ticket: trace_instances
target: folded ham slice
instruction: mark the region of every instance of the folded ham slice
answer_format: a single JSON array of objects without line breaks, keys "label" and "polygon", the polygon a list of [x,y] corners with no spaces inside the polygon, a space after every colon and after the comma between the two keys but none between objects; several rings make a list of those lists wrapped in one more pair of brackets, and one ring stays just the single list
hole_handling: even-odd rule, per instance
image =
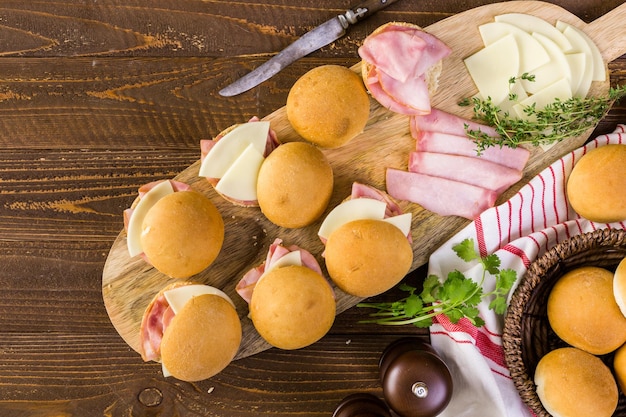
[{"label": "folded ham slice", "polygon": [[491,190],[454,180],[391,168],[387,168],[386,174],[387,192],[396,199],[408,201],[418,204],[426,209],[442,216],[455,215],[469,219],[473,219],[488,208],[493,206],[497,198],[497,193]]},{"label": "folded ham slice", "polygon": [[394,112],[408,115],[421,114],[426,114],[430,112],[430,99],[427,75],[430,70],[451,53],[451,49],[436,37],[413,25],[394,23],[390,23],[381,27],[366,38],[358,51],[359,55],[363,60],[366,73],[364,80],[370,94],[383,106]]},{"label": "folded ham slice", "polygon": [[408,154],[408,172],[402,172],[396,169],[387,170],[387,191],[392,197],[416,203],[429,210],[441,215],[457,215],[472,219],[486,209],[494,205],[498,196],[522,178],[524,168],[529,158],[530,153],[526,148],[495,147],[487,148],[478,155],[475,143],[467,136],[466,129],[479,130],[493,136],[497,135],[495,129],[441,110],[434,108],[426,115],[415,115],[410,118],[410,133],[416,140],[416,150]]},{"label": "folded ham slice", "polygon": [[463,156],[441,153],[415,151],[410,153],[408,171],[431,176],[436,176],[477,186],[501,193],[522,178],[522,171],[513,169],[475,156]]},{"label": "folded ham slice", "polygon": [[487,135],[497,137],[498,135],[495,128],[482,124],[436,108],[432,108],[430,114],[418,115],[410,119],[410,123],[411,133],[414,138],[418,139],[421,132],[427,131],[445,133],[460,136],[467,136],[465,124],[472,130],[479,130],[486,133]]},{"label": "folded ham slice", "polygon": [[[452,134],[433,131],[420,131],[417,138],[416,145],[416,150],[420,152],[426,152],[441,153],[471,157],[477,157],[477,152],[475,143],[466,136],[461,136]],[[520,147],[516,148],[504,147],[491,147],[486,149],[481,153],[480,158],[484,160],[499,164],[515,170],[523,170],[531,153],[527,149]]]},{"label": "folded ham slice", "polygon": [[354,199],[357,198],[369,198],[378,200],[387,203],[385,214],[385,218],[403,214],[402,210],[396,201],[388,194],[372,186],[357,182],[353,182],[350,198]]}]

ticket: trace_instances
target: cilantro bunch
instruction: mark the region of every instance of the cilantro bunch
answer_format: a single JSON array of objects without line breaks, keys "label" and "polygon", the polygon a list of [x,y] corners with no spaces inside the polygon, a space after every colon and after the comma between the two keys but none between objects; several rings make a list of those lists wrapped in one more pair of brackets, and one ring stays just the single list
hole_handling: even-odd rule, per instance
[{"label": "cilantro bunch", "polygon": [[[357,307],[372,308],[379,311],[370,314],[371,319],[362,321],[366,323],[374,323],[382,325],[399,325],[412,324],[418,327],[429,327],[432,323],[432,318],[440,314],[446,315],[454,324],[464,317],[477,327],[484,325],[484,321],[479,315],[478,305],[485,297],[492,297],[488,307],[498,314],[502,314],[507,310],[506,297],[517,278],[515,270],[509,269],[500,269],[501,261],[497,255],[493,254],[483,257],[475,250],[473,239],[466,239],[452,248],[458,257],[467,262],[478,261],[482,266],[482,276],[479,282],[465,276],[457,270],[450,272],[443,283],[436,275],[430,275],[425,279],[422,291],[418,293],[418,289],[406,284],[401,284],[399,288],[404,291],[408,292],[408,296],[398,301],[377,303],[359,303]],[[493,291],[483,292],[483,284],[489,275],[495,280],[495,286]]]}]

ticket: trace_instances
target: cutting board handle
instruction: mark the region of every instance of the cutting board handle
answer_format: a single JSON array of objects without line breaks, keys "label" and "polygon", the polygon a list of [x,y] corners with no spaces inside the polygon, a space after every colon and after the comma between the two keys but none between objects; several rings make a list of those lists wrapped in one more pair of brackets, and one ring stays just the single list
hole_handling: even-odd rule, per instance
[{"label": "cutting board handle", "polygon": [[611,62],[625,53],[626,41],[626,2],[622,4],[587,25],[584,31],[588,34],[596,41],[601,51],[605,62]]}]

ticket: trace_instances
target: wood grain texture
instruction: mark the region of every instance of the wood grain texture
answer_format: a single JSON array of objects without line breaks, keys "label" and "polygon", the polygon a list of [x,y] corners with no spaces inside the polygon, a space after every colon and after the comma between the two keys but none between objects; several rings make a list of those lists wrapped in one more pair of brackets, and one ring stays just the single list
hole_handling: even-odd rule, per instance
[{"label": "wood grain texture", "polygon": [[[197,141],[254,115],[268,115],[283,106],[290,86],[307,70],[327,62],[350,66],[357,64],[356,46],[372,29],[389,20],[409,21],[426,27],[449,16],[496,0],[403,0],[351,29],[344,38],[295,63],[270,80],[245,94],[227,99],[217,96],[217,89],[255,67],[303,33],[354,3],[347,0],[250,0],[235,2],[201,0],[88,0],[31,1],[7,0],[0,1],[0,292],[0,416],[255,416],[261,414],[284,416],[330,416],[336,404],[347,394],[366,391],[381,396],[376,368],[379,356],[386,344],[407,333],[427,338],[427,332],[413,327],[387,328],[358,323],[368,311],[352,307],[338,316],[330,334],[319,343],[300,351],[286,353],[271,349],[236,362],[218,377],[194,385],[163,378],[158,364],[143,363],[112,326],[102,299],[102,271],[109,252],[122,227],[121,211],[133,201],[137,187],[150,180],[175,176],[198,160]],[[621,4],[622,0],[557,0],[553,2],[589,23]],[[593,134],[610,132],[616,123],[626,121],[626,102],[617,103]],[[626,55],[609,64],[612,83],[626,83]],[[420,268],[406,279],[418,286],[426,269]],[[395,300],[403,294],[395,289],[374,299]]]},{"label": "wood grain texture", "polygon": [[[385,172],[388,167],[406,169],[409,152],[415,147],[406,116],[392,113],[371,99],[370,119],[363,133],[344,146],[324,151],[333,168],[335,180],[333,195],[326,213],[313,225],[298,229],[287,229],[275,226],[263,216],[259,209],[234,206],[219,197],[205,179],[198,177],[199,161],[175,177],[207,195],[217,206],[225,220],[225,242],[218,259],[207,270],[191,279],[222,289],[235,301],[242,322],[243,338],[237,358],[247,357],[271,347],[258,334],[248,316],[247,304],[236,294],[235,286],[246,271],[263,262],[270,244],[278,237],[288,245],[295,244],[310,251],[323,267],[323,245],[317,235],[321,222],[327,213],[349,195],[352,183],[356,181],[385,190]],[[562,8],[549,3],[520,1],[482,6],[450,17],[427,27],[427,31],[438,37],[452,49],[452,53],[444,62],[438,90],[432,99],[435,107],[471,118],[471,114],[457,104],[461,99],[475,94],[475,87],[462,61],[484,45],[476,25],[492,21],[495,15],[511,12],[534,14],[552,22],[560,19],[585,29],[598,45],[608,62],[619,48],[626,48],[619,40],[626,38],[619,18],[626,12],[626,6],[622,6],[588,25]],[[123,231],[113,245],[103,272],[103,297],[113,324],[133,349],[139,351],[139,330],[143,313],[152,299],[163,287],[176,280],[168,278],[151,267],[140,257],[130,259],[126,245],[126,235]],[[467,224],[468,220],[454,216],[439,216],[414,203],[400,202],[403,211],[412,212],[413,263],[412,270],[426,263],[432,251]],[[561,156],[583,144],[592,130],[583,135],[558,144],[546,152],[534,148],[522,179],[498,201],[503,201],[538,173]],[[302,140],[292,129],[283,107],[266,117],[281,142]],[[338,315],[362,300],[335,288]],[[594,86],[594,94],[607,93],[608,81]],[[359,73],[361,65],[357,63],[353,69]],[[607,38],[605,33],[611,33],[617,37]]]}]

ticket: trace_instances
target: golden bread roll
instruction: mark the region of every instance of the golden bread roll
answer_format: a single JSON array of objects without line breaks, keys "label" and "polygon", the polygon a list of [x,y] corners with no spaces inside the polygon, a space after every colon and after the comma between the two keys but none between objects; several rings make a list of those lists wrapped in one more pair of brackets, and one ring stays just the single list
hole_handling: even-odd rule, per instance
[{"label": "golden bread roll", "polygon": [[535,371],[534,380],[537,387],[537,393],[543,406],[553,417],[608,417],[612,416],[617,406],[619,395],[616,382],[609,368],[596,356],[572,347],[567,347],[553,350],[541,358]]},{"label": "golden bread roll", "polygon": [[254,289],[249,306],[251,319],[258,333],[270,344],[281,349],[289,350],[298,349],[309,345],[321,339],[330,329],[335,319],[336,309],[334,293],[330,285],[322,275],[305,266],[291,265],[272,269],[260,278]]},{"label": "golden bread roll", "polygon": [[626,316],[626,258],[624,258],[619,264],[615,271],[613,281],[613,288],[615,299],[623,315]]},{"label": "golden bread roll", "polygon": [[616,380],[620,389],[623,394],[626,394],[626,345],[623,345],[616,351],[614,356],[613,363],[613,367],[615,375]]},{"label": "golden bread roll", "polygon": [[326,265],[330,276],[334,283],[345,292],[352,295],[363,297],[369,297],[385,292],[400,282],[409,271],[413,260],[413,252],[406,236],[395,226],[388,222],[381,220],[364,219],[351,221],[342,225],[331,233],[326,243],[325,254]]},{"label": "golden bread roll", "polygon": [[626,219],[626,145],[614,144],[609,144],[590,151],[582,157],[575,165],[568,179],[566,189],[568,199],[573,209],[584,218],[592,221],[604,223],[616,222]]},{"label": "golden bread roll", "polygon": [[616,302],[613,291],[613,273],[603,268],[588,266],[584,266],[571,271],[563,275],[557,282],[550,293],[547,305],[547,314],[550,325],[556,334],[564,341],[571,345],[596,355],[602,355],[614,351],[626,341],[626,318],[621,312]]},{"label": "golden bread roll", "polygon": [[161,344],[161,359],[164,366],[175,378],[185,381],[200,381],[211,377],[223,370],[232,361],[238,350],[241,342],[242,333],[240,320],[234,307],[225,299],[217,295],[200,295],[190,299],[171,321],[164,332]]},{"label": "golden bread roll", "polygon": [[360,76],[348,68],[337,65],[322,65],[311,70],[298,79],[289,92],[286,103],[286,111],[288,120],[294,129],[302,138],[323,148],[335,148],[345,144],[363,131],[369,117],[370,103],[369,98]]},{"label": "golden bread roll", "polygon": [[204,270],[216,259],[221,249],[224,238],[224,222],[218,210],[208,198],[195,191],[179,191],[168,195],[160,199],[146,214],[142,224],[141,242],[143,250],[152,265],[162,273],[175,278],[187,278]]},{"label": "golden bread roll", "polygon": [[260,209],[267,218],[276,225],[288,228],[297,228],[306,226],[312,223],[322,215],[328,204],[332,194],[334,181],[332,167],[322,152],[316,146],[303,142],[289,142],[277,147],[266,159],[261,166],[258,177],[257,186],[257,196]]}]

